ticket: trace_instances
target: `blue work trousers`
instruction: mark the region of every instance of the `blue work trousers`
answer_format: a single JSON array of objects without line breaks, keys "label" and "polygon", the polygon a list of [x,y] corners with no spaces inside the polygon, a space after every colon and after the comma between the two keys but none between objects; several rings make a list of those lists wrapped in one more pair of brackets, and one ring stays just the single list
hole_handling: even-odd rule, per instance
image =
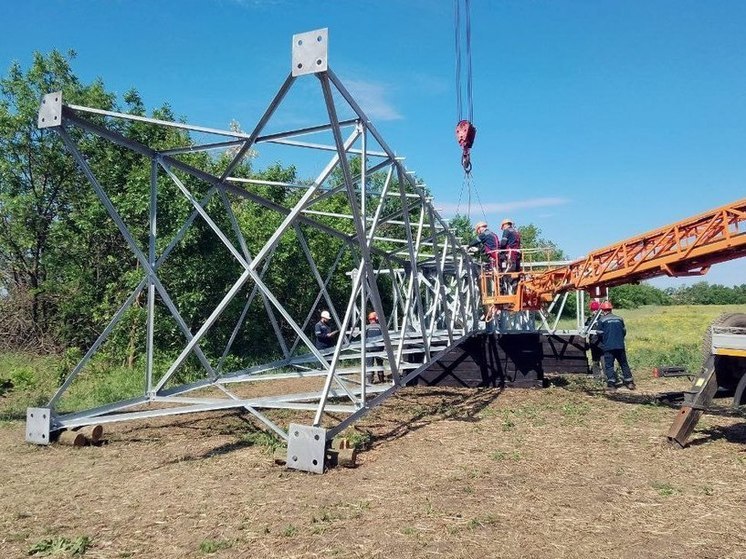
[{"label": "blue work trousers", "polygon": [[604,350],[604,367],[608,385],[615,385],[617,381],[614,364],[614,360],[618,361],[622,371],[623,382],[628,383],[633,382],[633,376],[627,361],[626,353],[625,349]]}]

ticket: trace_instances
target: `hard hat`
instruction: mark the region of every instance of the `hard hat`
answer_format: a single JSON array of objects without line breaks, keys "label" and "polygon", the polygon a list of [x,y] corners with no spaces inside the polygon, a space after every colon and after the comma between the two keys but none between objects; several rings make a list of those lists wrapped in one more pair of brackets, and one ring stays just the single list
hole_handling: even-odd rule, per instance
[{"label": "hard hat", "polygon": [[321,312],[321,318],[330,319],[331,319],[331,316],[329,312],[325,310]]},{"label": "hard hat", "polygon": [[599,310],[600,306],[600,304],[599,302],[594,300],[590,304],[590,309],[591,311],[595,311]]},{"label": "hard hat", "polygon": [[612,306],[611,302],[607,300],[607,301],[602,302],[600,306],[601,310],[612,310],[613,307]]},{"label": "hard hat", "polygon": [[368,321],[378,320],[377,313],[374,311],[373,311],[369,313],[367,317],[368,319]]},{"label": "hard hat", "polygon": [[506,218],[502,220],[501,224],[501,228],[507,224],[512,226],[513,225],[513,221],[511,220],[512,219]]},{"label": "hard hat", "polygon": [[475,231],[478,232],[481,227],[487,228],[488,226],[488,224],[486,222],[482,221],[478,222],[477,222],[475,226]]}]

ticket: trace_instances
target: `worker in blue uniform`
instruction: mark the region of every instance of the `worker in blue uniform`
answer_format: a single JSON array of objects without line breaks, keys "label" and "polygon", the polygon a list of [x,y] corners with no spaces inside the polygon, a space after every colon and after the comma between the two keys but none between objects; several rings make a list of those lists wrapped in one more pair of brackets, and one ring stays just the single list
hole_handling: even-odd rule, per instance
[{"label": "worker in blue uniform", "polygon": [[502,236],[500,240],[500,247],[501,251],[504,256],[505,264],[503,267],[505,272],[519,272],[521,267],[521,239],[520,232],[515,228],[512,220],[506,218],[501,223]]},{"label": "worker in blue uniform", "polygon": [[469,249],[476,249],[480,244],[484,253],[488,256],[490,268],[497,270],[498,252],[500,241],[495,233],[491,232],[488,228],[488,223],[481,221],[475,225],[475,232],[477,237],[468,245]]},{"label": "worker in blue uniform", "polygon": [[612,304],[608,301],[604,301],[600,306],[602,314],[597,323],[596,328],[601,331],[601,347],[604,352],[604,365],[607,382],[607,389],[615,391],[618,386],[614,362],[618,361],[622,371],[622,382],[628,389],[632,390],[636,388],[630,368],[627,361],[625,345],[626,328],[622,318],[612,313]]},{"label": "worker in blue uniform", "polygon": [[326,309],[320,313],[320,320],[315,325],[314,330],[316,341],[315,345],[317,349],[326,349],[334,346],[335,343],[334,339],[338,333],[338,331],[331,331],[329,324],[331,320],[331,315]]},{"label": "worker in blue uniform", "polygon": [[515,293],[519,279],[517,274],[521,269],[521,239],[520,232],[515,228],[512,220],[506,218],[501,223],[502,236],[499,245],[500,249],[499,253],[500,267],[501,271],[507,274],[513,274],[503,276],[502,281],[503,289],[505,293]]}]

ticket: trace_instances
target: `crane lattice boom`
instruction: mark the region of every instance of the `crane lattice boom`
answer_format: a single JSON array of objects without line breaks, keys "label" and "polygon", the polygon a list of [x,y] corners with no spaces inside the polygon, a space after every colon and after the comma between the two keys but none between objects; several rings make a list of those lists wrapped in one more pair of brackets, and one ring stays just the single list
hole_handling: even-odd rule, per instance
[{"label": "crane lattice boom", "polygon": [[[496,304],[518,309],[538,308],[543,301],[551,300],[555,294],[570,290],[592,290],[598,287],[610,287],[622,284],[633,283],[660,276],[679,277],[705,274],[713,264],[727,261],[746,256],[746,198],[698,215],[626,240],[590,253],[586,257],[538,274],[524,274],[518,284],[515,294],[487,293],[483,300],[484,304]],[[493,283],[483,278],[483,287]],[[500,282],[496,280],[493,285],[499,286]]]}]

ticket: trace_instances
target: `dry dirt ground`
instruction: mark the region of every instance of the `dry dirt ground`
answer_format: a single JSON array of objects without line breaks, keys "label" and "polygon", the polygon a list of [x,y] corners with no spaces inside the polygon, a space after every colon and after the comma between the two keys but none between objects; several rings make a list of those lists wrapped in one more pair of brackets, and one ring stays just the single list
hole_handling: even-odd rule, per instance
[{"label": "dry dirt ground", "polygon": [[344,558],[651,557],[746,558],[746,418],[725,413],[707,414],[700,423],[690,448],[676,451],[661,443],[676,412],[669,407],[649,405],[649,393],[685,387],[684,379],[654,379],[639,382],[640,390],[607,396],[587,382],[561,379],[544,390],[509,390],[407,389],[365,419],[358,429],[372,436],[370,447],[360,454],[357,469],[333,469],[321,476],[286,470],[273,464],[266,447],[246,441],[247,419],[234,413],[194,416],[109,426],[106,445],[76,449],[62,446],[38,447],[23,443],[24,425],[16,422],[0,425],[0,558],[26,557],[43,539],[90,537],[85,558],[189,558],[212,557]]}]

